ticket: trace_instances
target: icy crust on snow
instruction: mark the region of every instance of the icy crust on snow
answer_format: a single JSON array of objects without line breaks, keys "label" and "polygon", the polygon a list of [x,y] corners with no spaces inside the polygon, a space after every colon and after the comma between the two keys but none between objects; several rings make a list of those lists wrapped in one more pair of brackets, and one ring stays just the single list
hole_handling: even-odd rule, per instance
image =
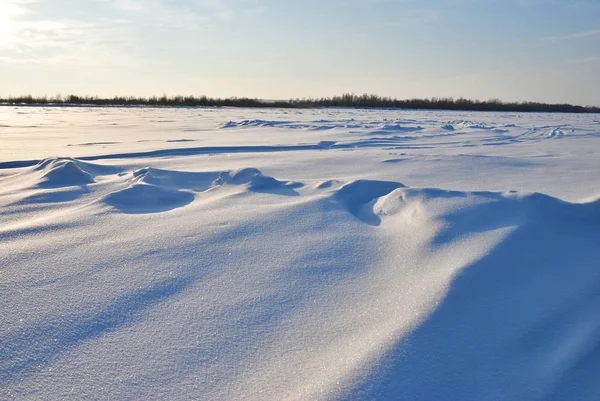
[{"label": "icy crust on snow", "polygon": [[[175,118],[161,110],[128,112],[116,109],[97,116],[127,127],[138,127],[137,140],[159,140],[143,128],[181,124],[187,129],[217,129],[245,144],[210,140],[193,147],[170,148],[178,141],[157,149],[117,144],[110,127],[102,138],[79,138],[65,127],[70,142],[91,145],[68,147],[70,157],[5,158],[0,173],[0,399],[106,399],[304,400],[308,399],[421,400],[597,400],[600,375],[600,267],[600,191],[598,145],[600,126],[592,117],[568,116],[531,116],[435,113],[399,115],[355,111],[265,112],[231,110],[197,111],[210,121],[193,126],[198,116]],[[283,121],[282,126],[248,124],[222,129],[227,121]],[[331,130],[289,129],[287,123],[337,127]],[[184,138],[175,127],[171,140]],[[419,131],[403,132],[404,127],[421,127]],[[220,115],[216,124],[205,115]]]}]

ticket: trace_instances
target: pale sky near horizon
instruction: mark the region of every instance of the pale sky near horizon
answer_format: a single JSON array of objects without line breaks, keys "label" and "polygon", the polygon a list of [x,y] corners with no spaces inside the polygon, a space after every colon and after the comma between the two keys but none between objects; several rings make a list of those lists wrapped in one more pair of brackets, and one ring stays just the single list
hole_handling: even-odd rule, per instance
[{"label": "pale sky near horizon", "polygon": [[600,106],[600,0],[312,0],[296,1],[274,0],[0,0],[0,96],[74,94],[107,96],[118,95],[173,95],[246,96],[270,99],[329,96],[345,93],[372,93],[400,98],[447,96],[485,99],[498,98],[509,101],[531,100]]}]

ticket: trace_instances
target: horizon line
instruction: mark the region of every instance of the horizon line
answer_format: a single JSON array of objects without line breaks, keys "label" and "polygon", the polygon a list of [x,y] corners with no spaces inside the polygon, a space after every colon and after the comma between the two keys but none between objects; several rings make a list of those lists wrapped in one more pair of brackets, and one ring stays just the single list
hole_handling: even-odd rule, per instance
[{"label": "horizon line", "polygon": [[221,106],[261,108],[259,107],[295,108],[341,107],[358,108],[380,108],[421,109],[478,111],[550,112],[600,113],[600,107],[591,105],[582,106],[565,103],[550,103],[535,101],[505,101],[495,98],[487,100],[471,99],[460,97],[433,97],[401,99],[373,94],[367,94],[357,95],[352,92],[340,95],[325,97],[312,97],[281,99],[266,99],[247,97],[212,97],[205,95],[184,95],[120,96],[104,97],[96,95],[77,95],[71,94],[64,96],[60,94],[52,96],[45,95],[39,96],[27,95],[0,97],[0,104],[9,105],[83,105],[106,106],[194,106]]}]

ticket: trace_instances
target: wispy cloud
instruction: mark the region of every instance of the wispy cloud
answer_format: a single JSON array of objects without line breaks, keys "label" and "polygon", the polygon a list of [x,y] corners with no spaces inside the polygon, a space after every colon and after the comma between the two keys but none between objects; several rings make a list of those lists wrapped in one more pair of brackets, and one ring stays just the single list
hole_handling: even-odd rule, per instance
[{"label": "wispy cloud", "polygon": [[584,64],[591,63],[600,62],[600,56],[591,56],[589,57],[584,57],[566,60],[568,63],[575,64]]},{"label": "wispy cloud", "polygon": [[565,6],[566,8],[577,9],[596,9],[596,10],[600,9],[600,3],[596,0],[592,0],[590,1],[575,1],[567,2]]},{"label": "wispy cloud", "polygon": [[597,36],[600,36],[600,29],[592,29],[588,30],[558,36],[548,37],[547,40],[554,41],[571,40],[584,39]]},{"label": "wispy cloud", "polygon": [[222,0],[191,0],[175,2],[164,0],[104,0],[102,1],[116,10],[128,14],[135,14],[144,18],[147,23],[156,23],[166,26],[172,26],[180,28],[201,28],[203,25],[215,20],[222,21],[228,21],[234,18],[234,9],[229,4]]},{"label": "wispy cloud", "polygon": [[521,6],[526,7],[559,7],[567,9],[596,9],[600,8],[600,4],[595,0],[588,0],[590,1],[583,0],[579,1],[573,0],[514,0],[515,3]]},{"label": "wispy cloud", "polygon": [[[139,66],[145,57],[152,57],[147,37],[149,33],[162,37],[181,37],[184,33],[214,28],[220,24],[231,22],[236,17],[237,5],[243,4],[242,10],[254,10],[258,0],[88,0],[80,7],[74,7],[72,0],[0,0],[0,63],[18,63],[79,66]],[[159,29],[171,30],[168,34],[157,35]]]},{"label": "wispy cloud", "polygon": [[[126,65],[131,58],[132,51],[130,43],[122,41],[123,35],[132,35],[122,23],[100,18],[76,18],[76,16],[55,18],[40,11],[51,2],[42,0],[5,0],[0,5],[1,22],[5,24],[0,36],[0,48],[2,55],[0,63],[23,64],[66,65],[73,67],[94,66],[106,66],[112,64],[117,60]],[[56,5],[60,2],[55,2],[50,5]]]}]

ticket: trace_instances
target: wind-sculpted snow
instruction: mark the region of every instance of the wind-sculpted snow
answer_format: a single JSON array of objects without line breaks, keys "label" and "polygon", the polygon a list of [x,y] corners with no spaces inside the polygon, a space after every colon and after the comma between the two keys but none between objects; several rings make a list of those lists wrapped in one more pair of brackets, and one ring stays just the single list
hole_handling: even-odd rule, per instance
[{"label": "wind-sculpted snow", "polygon": [[[4,150],[0,157],[0,399],[100,399],[299,400],[325,399],[392,400],[597,400],[600,375],[600,187],[599,126],[592,116],[339,110],[147,109],[85,110],[39,109],[23,115],[0,108]],[[54,139],[37,149],[36,129],[17,126],[51,127]],[[87,131],[103,120],[103,134],[91,137]],[[27,142],[32,152],[17,152]]]},{"label": "wind-sculpted snow", "polygon": [[425,400],[442,398],[447,400],[492,399],[594,400],[598,395],[597,381],[600,376],[598,356],[600,319],[593,311],[600,306],[600,272],[598,268],[600,232],[600,200],[585,204],[571,204],[542,194],[494,193],[471,193],[430,190],[400,189],[379,200],[374,206],[375,213],[384,216],[390,226],[393,220],[404,220],[409,210],[413,218],[433,212],[435,203],[442,212],[429,217],[443,221],[443,228],[428,241],[431,249],[447,247],[459,238],[469,239],[487,232],[505,230],[509,233],[482,257],[462,270],[453,280],[444,299],[423,324],[404,339],[387,356],[370,389],[363,394],[359,388],[353,398],[379,398]]},{"label": "wind-sculpted snow", "polygon": [[45,160],[38,164],[35,169],[42,172],[42,178],[39,185],[45,187],[75,186],[80,185],[85,185],[93,183],[94,181],[90,174],[85,171],[73,160],[61,160],[55,159],[53,160]]},{"label": "wind-sculpted snow", "polygon": [[193,201],[194,196],[191,192],[168,189],[148,184],[136,183],[125,189],[107,195],[104,202],[125,213],[152,213],[161,212],[184,206]]},{"label": "wind-sculpted snow", "polygon": [[394,190],[404,186],[396,182],[357,180],[344,185],[337,191],[335,196],[342,204],[348,208],[348,211],[358,218],[370,224],[377,225],[380,223],[380,219],[375,215],[365,210],[365,205],[374,200],[380,197],[388,194]]},{"label": "wind-sculpted snow", "polygon": [[133,171],[131,183],[127,188],[111,193],[104,197],[103,202],[125,213],[158,213],[185,206],[193,201],[195,197],[194,193],[200,193],[224,184],[247,185],[248,190],[258,192],[265,192],[288,195],[298,195],[294,188],[302,187],[302,183],[291,183],[280,181],[272,177],[265,176],[257,169],[249,168],[234,172],[200,172],[196,173],[188,172],[162,170],[150,168]]}]

